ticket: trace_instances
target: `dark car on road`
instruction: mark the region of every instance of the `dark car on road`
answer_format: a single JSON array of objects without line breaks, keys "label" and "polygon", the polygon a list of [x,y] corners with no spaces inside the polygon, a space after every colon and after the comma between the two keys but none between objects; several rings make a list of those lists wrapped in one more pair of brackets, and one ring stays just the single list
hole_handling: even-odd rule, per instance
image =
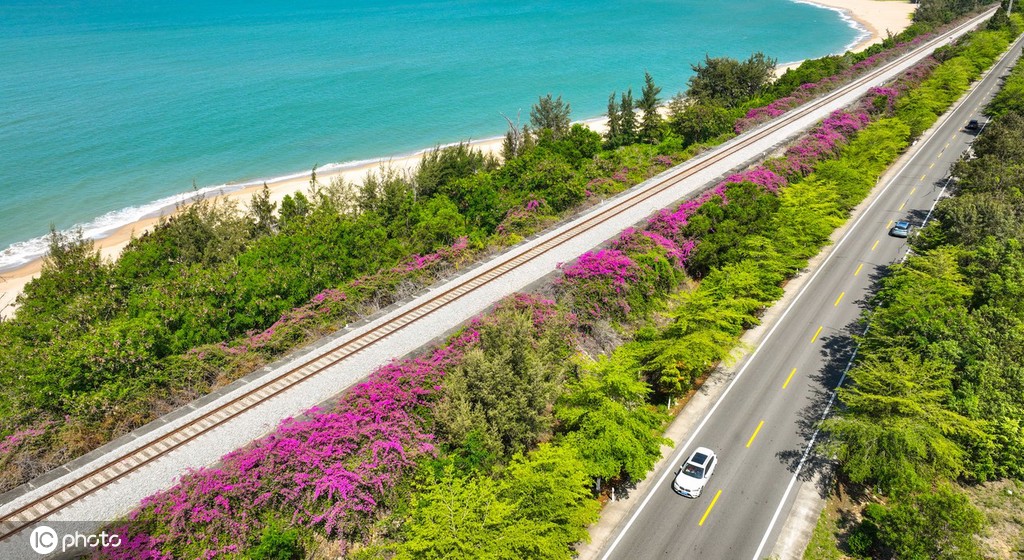
[{"label": "dark car on road", "polygon": [[981,130],[981,126],[978,120],[971,119],[964,129],[969,132],[978,132]]},{"label": "dark car on road", "polygon": [[889,234],[894,237],[903,238],[907,238],[909,235],[911,227],[910,223],[906,221],[897,221],[894,225],[890,230]]}]

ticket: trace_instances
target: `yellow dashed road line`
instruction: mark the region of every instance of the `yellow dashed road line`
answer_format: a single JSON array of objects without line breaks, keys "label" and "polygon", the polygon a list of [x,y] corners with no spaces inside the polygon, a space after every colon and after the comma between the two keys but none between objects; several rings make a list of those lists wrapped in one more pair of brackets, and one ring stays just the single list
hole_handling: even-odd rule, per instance
[{"label": "yellow dashed road line", "polygon": [[718,490],[718,491],[702,517],[699,522],[699,526],[702,526],[712,510],[720,496],[723,490]]},{"label": "yellow dashed road line", "polygon": [[782,387],[782,389],[786,389],[788,385],[793,377],[796,371],[796,368],[793,368],[791,372],[784,383]]},{"label": "yellow dashed road line", "polygon": [[764,420],[761,420],[748,441],[745,448],[749,448],[755,439],[758,434],[764,423]]}]

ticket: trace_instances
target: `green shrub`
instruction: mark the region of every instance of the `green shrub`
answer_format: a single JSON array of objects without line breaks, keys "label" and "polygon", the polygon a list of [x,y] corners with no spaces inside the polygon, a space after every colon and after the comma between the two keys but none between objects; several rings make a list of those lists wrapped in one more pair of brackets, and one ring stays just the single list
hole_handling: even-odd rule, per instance
[{"label": "green shrub", "polygon": [[253,560],[302,560],[305,556],[305,551],[300,541],[300,535],[298,530],[294,528],[287,528],[282,522],[272,522],[265,527],[257,544],[248,551],[248,557]]}]

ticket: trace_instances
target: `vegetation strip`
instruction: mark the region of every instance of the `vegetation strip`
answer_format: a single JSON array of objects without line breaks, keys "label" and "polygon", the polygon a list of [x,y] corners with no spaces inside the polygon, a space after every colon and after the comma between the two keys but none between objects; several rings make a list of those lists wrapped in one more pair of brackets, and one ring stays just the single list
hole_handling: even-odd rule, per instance
[{"label": "vegetation strip", "polygon": [[[1022,480],[1020,426],[1024,419],[1019,332],[1023,317],[1019,306],[1022,252],[1020,183],[1024,166],[1024,104],[1020,93],[1024,79],[1024,67],[1019,62],[986,111],[993,118],[972,146],[973,154],[953,166],[952,196],[934,205],[934,219],[911,240],[912,253],[881,280],[869,331],[862,338],[856,366],[849,373],[850,383],[838,393],[844,408],[823,426],[831,433],[827,451],[839,457],[842,489],[858,493],[842,507],[855,520],[827,529],[820,525],[807,557],[832,558],[845,554],[857,557],[956,558],[1009,557],[1024,550],[1024,539],[1019,528],[988,536],[985,526],[1000,515],[999,507],[978,499],[994,479]],[[932,96],[932,107],[955,98],[985,65],[988,53],[1003,48],[1019,34],[1024,20],[1014,14],[1013,21],[995,19],[989,32],[956,50],[945,62],[949,72],[934,74],[921,90]],[[823,515],[822,524],[832,523],[829,515]]]},{"label": "vegetation strip", "polygon": [[[74,481],[52,491],[40,499],[25,505],[5,516],[3,532],[0,539],[12,534],[41,516],[52,513],[69,505],[73,500],[65,497],[73,493],[75,499],[100,489],[169,452],[180,447],[262,401],[266,397],[253,398],[266,388],[290,377],[291,385],[300,382],[342,360],[345,356],[335,357],[336,350],[329,353],[330,363],[320,366],[314,371],[304,371],[308,365],[299,366],[224,404],[210,414],[196,420],[166,436],[156,444],[163,447],[156,453],[150,453],[145,449],[119,460],[118,473],[110,475],[108,467],[101,467],[86,477],[90,478],[89,488],[82,489],[82,483]],[[563,233],[561,238],[550,240],[546,244],[556,246],[568,239],[571,232],[606,219],[626,206],[635,204],[673,186],[673,182],[666,182],[655,189],[649,189],[631,196],[628,202],[620,202]],[[785,180],[763,169],[731,176],[727,181],[751,180],[764,182],[767,188],[778,188]],[[683,173],[676,174],[671,180],[678,181],[728,154],[716,153]],[[734,150],[769,134],[786,123],[774,123],[737,144]],[[449,290],[440,297],[456,292],[494,271],[489,270],[460,285]],[[505,264],[498,268],[506,272],[521,265],[527,254],[516,256],[514,265]],[[680,253],[672,256],[681,263],[693,245],[684,245]],[[819,100],[800,109],[800,113],[807,112],[827,101]],[[434,304],[435,299],[405,313],[410,316],[420,309]],[[803,158],[811,161],[822,154],[799,154]],[[347,343],[339,349],[360,344],[358,339]],[[382,339],[377,337],[357,349],[361,349]],[[251,403],[241,408],[237,405],[251,398]],[[47,502],[47,508],[44,512],[37,506]],[[542,247],[534,247],[530,252],[542,251]],[[58,495],[63,497],[58,503],[52,503]],[[403,328],[409,323],[404,323],[391,331]],[[360,336],[374,336],[375,331]],[[288,388],[280,386],[275,393]],[[200,424],[199,430],[191,429]],[[322,356],[314,361],[322,361]],[[806,162],[799,165],[811,165]],[[297,373],[302,375],[295,379]]]},{"label": "vegetation strip", "polygon": [[[172,489],[147,501],[120,529],[131,540],[122,557],[295,557],[304,549],[366,557],[414,557],[470,550],[475,557],[566,557],[597,513],[588,485],[594,480],[604,492],[643,477],[658,455],[661,415],[653,405],[691,388],[781,292],[779,285],[814,254],[885,167],[885,156],[902,150],[912,129],[889,117],[903,92],[873,92],[868,106],[832,117],[782,158],[725,182],[705,197],[654,217],[643,231],[628,231],[613,246],[569,266],[555,291],[560,303],[518,296],[427,357],[386,367],[331,408],[282,425],[278,432],[226,458],[221,468],[200,470]],[[180,367],[167,381],[194,380],[190,367],[209,376],[208,359],[232,367],[273,354],[341,318],[405,278],[427,279],[444,264],[460,261],[478,240],[410,259],[378,276],[314,294],[342,259],[307,239],[310,269],[280,267],[294,276],[262,278],[235,265],[247,259],[277,273],[280,262],[260,258],[307,256],[293,245],[311,232],[349,232],[351,215],[369,232],[386,215],[399,231],[414,229],[419,239],[438,239],[476,219],[476,230],[514,243],[517,231],[543,225],[537,210],[564,208],[594,192],[612,192],[630,181],[630,165],[605,179],[579,180],[603,162],[657,162],[658,150],[695,150],[692,140],[660,127],[661,143],[623,146],[600,155],[591,135],[560,125],[562,109],[550,98],[536,133],[512,137],[507,165],[495,172],[464,149],[441,151],[423,167],[415,189],[384,173],[364,186],[356,214],[338,212],[347,202],[332,189],[321,189],[313,202],[290,198],[277,219],[264,201],[254,201],[249,231],[263,255],[251,253],[229,235],[236,223],[206,206],[154,235],[115,270],[103,270],[84,244],[56,239],[49,272],[42,277],[16,319],[0,325],[0,339],[13,344],[0,363],[13,382],[1,409],[12,422],[0,449],[4,461],[75,423],[27,425],[14,411],[38,411],[38,389],[64,388],[55,403],[83,418],[107,418],[127,380],[153,379],[153,365]],[[151,277],[135,285],[130,304],[146,312],[114,326],[90,322],[122,312],[122,281],[150,268],[207,288],[225,303],[234,298],[248,308],[219,316],[218,300],[193,291],[195,305],[179,315],[145,301],[188,286]],[[459,211],[496,200],[475,198],[511,176],[524,182],[517,192],[528,198],[496,224],[494,213]],[[261,301],[245,280],[298,290],[278,303]],[[224,343],[196,346],[195,335],[222,342],[224,325],[238,333],[281,316],[269,328]],[[70,383],[58,384],[37,370],[50,359]],[[374,242],[358,237],[353,244],[387,254],[387,234]],[[421,201],[433,205],[411,229],[409,210]],[[902,80],[908,90],[931,70],[923,67]],[[631,103],[616,107],[629,135]],[[834,68],[857,64],[849,57],[827,57]],[[608,357],[568,359],[579,349]],[[185,267],[175,265],[174,251],[188,251]],[[712,75],[729,65],[709,63],[701,71]],[[742,111],[753,99],[724,102]],[[866,127],[860,113],[882,118]],[[40,339],[50,354],[35,356]],[[459,519],[437,515],[445,511],[460,511]],[[214,263],[217,277],[198,264]],[[93,346],[109,352],[89,358]],[[769,241],[758,231],[779,232]],[[85,333],[83,341],[60,335]],[[747,68],[760,67],[755,55]]]},{"label": "vegetation strip", "polygon": [[[169,551],[230,556],[246,546],[251,557],[283,540],[298,548],[337,546],[353,557],[412,557],[470,549],[479,557],[568,557],[570,545],[593,516],[587,481],[599,479],[605,489],[644,475],[657,456],[660,440],[654,435],[663,418],[649,405],[687,388],[730,349],[735,340],[780,293],[783,279],[803,266],[909,139],[909,128],[886,116],[889,109],[876,93],[858,109],[882,118],[869,125],[855,113],[834,115],[807,142],[797,144],[789,154],[798,161],[770,162],[749,181],[726,183],[699,200],[656,215],[644,231],[627,231],[608,249],[592,252],[564,270],[564,279],[554,288],[560,304],[519,295],[467,330],[475,339],[459,362],[450,364],[421,422],[432,429],[437,446],[420,454],[413,475],[395,480],[398,486],[375,491],[385,505],[326,530],[332,541],[324,541],[315,517],[286,520],[300,529],[282,529],[280,522],[258,520],[241,535],[208,526],[164,530],[158,513],[190,495],[185,504],[203,503],[203,511],[224,511],[212,500],[222,496],[229,506],[242,497],[227,491],[194,494],[190,489],[217,488],[241,476],[246,453],[227,459],[221,470],[204,475],[205,483],[189,482],[148,502],[123,529],[156,557]],[[558,508],[535,509],[539,505],[513,490],[543,463],[548,476],[529,479],[547,486],[536,495],[565,495]],[[566,360],[579,344],[600,350],[600,340],[625,335],[633,339],[603,358]],[[682,266],[702,279],[697,287],[670,296],[680,282]],[[462,511],[454,531],[436,532],[456,521],[438,512]],[[648,321],[658,311],[669,321],[664,329]],[[779,231],[770,241],[747,231]],[[909,72],[902,84],[909,89],[919,77]],[[802,180],[799,171],[809,166],[816,172]],[[307,504],[320,508],[330,503],[315,499]],[[259,450],[280,440],[272,439],[253,448]],[[793,175],[775,173],[775,164]],[[413,503],[395,498],[409,494]],[[509,389],[521,396],[510,400]]]}]

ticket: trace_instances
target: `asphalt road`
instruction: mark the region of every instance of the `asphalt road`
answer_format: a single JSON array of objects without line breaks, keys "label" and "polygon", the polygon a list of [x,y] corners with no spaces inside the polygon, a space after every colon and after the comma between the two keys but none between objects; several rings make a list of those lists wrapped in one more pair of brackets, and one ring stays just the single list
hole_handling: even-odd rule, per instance
[{"label": "asphalt road", "polygon": [[[677,456],[663,471],[652,474],[658,481],[645,496],[632,496],[636,503],[601,554],[602,559],[694,558],[731,560],[768,557],[800,487],[822,463],[813,453],[805,455],[820,420],[855,351],[851,334],[862,332],[865,326],[859,321],[873,285],[891,263],[901,260],[909,247],[904,240],[887,235],[892,222],[903,219],[918,227],[926,220],[937,199],[943,195],[949,169],[976,137],[963,129],[970,119],[985,119],[979,114],[1022,49],[1019,41],[944,121],[915,147],[916,152],[855,221],[762,342],[740,367],[726,392],[702,420],[677,446]],[[671,490],[671,479],[682,461],[698,446],[710,447],[718,453],[720,463],[702,496],[696,499],[681,498]]]}]

